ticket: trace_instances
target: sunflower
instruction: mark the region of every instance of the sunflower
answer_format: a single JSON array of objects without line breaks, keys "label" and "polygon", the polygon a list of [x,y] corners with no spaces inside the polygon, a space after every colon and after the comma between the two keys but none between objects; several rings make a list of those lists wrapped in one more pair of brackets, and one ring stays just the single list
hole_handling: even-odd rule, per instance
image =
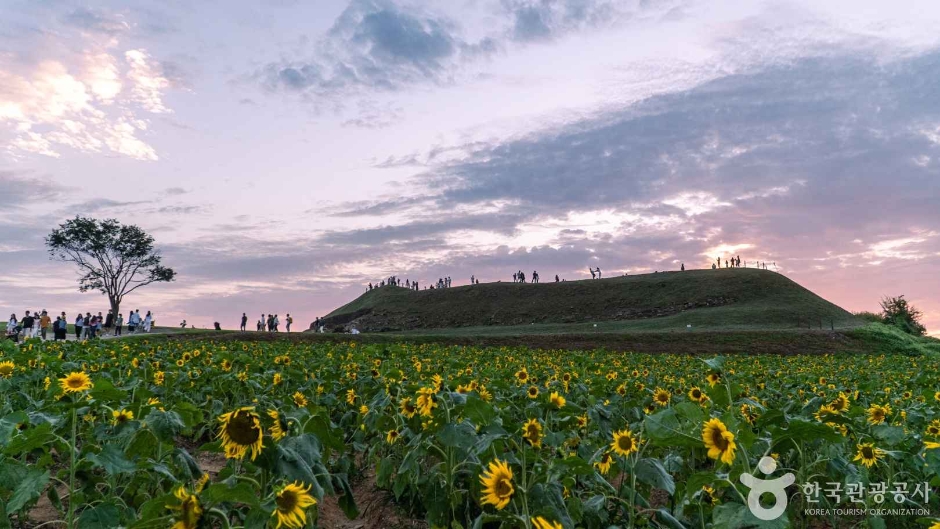
[{"label": "sunflower", "polygon": [[515,376],[519,383],[519,384],[523,384],[528,380],[529,376],[525,368],[524,368],[519,371],[515,373]]},{"label": "sunflower", "polygon": [[250,448],[252,462],[261,451],[263,435],[259,417],[252,407],[243,407],[235,411],[224,414],[218,418],[221,424],[218,436],[222,442],[222,447],[226,453],[226,458],[242,460]]},{"label": "sunflower", "polygon": [[270,435],[276,442],[287,436],[287,432],[289,428],[285,421],[282,420],[278,411],[272,409],[267,412],[267,415],[273,420],[273,424],[270,429]]},{"label": "sunflower", "polygon": [[559,409],[564,407],[566,403],[566,399],[557,392],[552,392],[549,398],[549,402],[557,408]]},{"label": "sunflower", "polygon": [[292,397],[294,402],[297,407],[307,407],[308,402],[304,394],[298,391],[292,395]]},{"label": "sunflower", "polygon": [[541,448],[542,427],[538,420],[534,418],[532,418],[525,423],[522,428],[523,432],[523,436],[534,448]]},{"label": "sunflower", "polygon": [[610,448],[617,454],[621,456],[628,456],[638,450],[638,446],[637,441],[634,437],[632,432],[628,429],[624,429],[613,433],[613,441]]},{"label": "sunflower", "polygon": [[885,451],[879,448],[874,447],[872,443],[857,444],[858,451],[853,461],[859,461],[864,465],[869,468],[876,464],[880,458],[884,458]]},{"label": "sunflower", "polygon": [[196,529],[203,511],[197,496],[189,493],[181,484],[174,492],[175,498],[179,501],[179,505],[167,505],[167,508],[177,512],[174,517],[175,522],[170,529]]},{"label": "sunflower", "polygon": [[940,443],[936,442],[926,441],[924,442],[925,448],[926,449],[935,449],[940,448]]},{"label": "sunflower", "polygon": [[89,376],[83,372],[72,372],[66,377],[59,379],[60,386],[65,393],[75,393],[90,390],[93,386],[93,385]]},{"label": "sunflower", "polygon": [[435,392],[440,392],[443,387],[443,377],[439,374],[435,374],[432,378],[432,382],[434,386]]},{"label": "sunflower", "polygon": [[707,485],[702,486],[701,498],[705,504],[715,505],[719,503],[719,499],[717,497],[713,488]]},{"label": "sunflower", "polygon": [[165,377],[165,373],[162,371],[158,371],[154,373],[154,384],[158,386],[162,386],[164,383]]},{"label": "sunflower", "polygon": [[934,437],[940,436],[940,420],[933,420],[928,425],[926,429],[926,434]]},{"label": "sunflower", "polygon": [[112,424],[116,426],[116,425],[123,424],[134,419],[134,415],[132,411],[123,409],[121,410],[112,410]]},{"label": "sunflower", "polygon": [[752,425],[757,421],[758,416],[755,412],[753,407],[748,404],[742,404],[740,408],[741,415],[747,423]]},{"label": "sunflower", "polygon": [[606,475],[609,471],[613,462],[613,459],[610,454],[605,452],[605,453],[601,455],[600,459],[593,464],[602,474]]},{"label": "sunflower", "polygon": [[844,392],[840,392],[839,394],[829,405],[835,412],[840,413],[847,411],[849,407],[849,401],[848,397]]},{"label": "sunflower", "polygon": [[668,405],[671,398],[670,392],[661,388],[657,387],[654,391],[653,398],[654,402],[658,405],[664,407]]},{"label": "sunflower", "polygon": [[839,415],[839,411],[835,409],[832,405],[827,405],[823,404],[825,405],[821,405],[818,411],[814,413],[814,417],[820,422],[830,422],[832,418]]},{"label": "sunflower", "polygon": [[15,364],[10,361],[4,361],[0,363],[0,377],[7,378],[11,377],[15,368]]},{"label": "sunflower", "polygon": [[351,405],[355,403],[356,395],[356,393],[354,389],[349,389],[346,393],[346,402]]},{"label": "sunflower", "polygon": [[387,432],[386,436],[386,440],[388,444],[394,444],[397,440],[400,434],[399,434],[398,430],[392,429]]},{"label": "sunflower", "polygon": [[890,405],[880,406],[882,405],[873,404],[867,411],[868,417],[867,421],[871,424],[875,425],[883,423],[887,416],[891,414],[891,409]]},{"label": "sunflower", "polygon": [[272,514],[277,520],[276,529],[283,527],[297,529],[306,525],[306,509],[317,504],[317,500],[309,493],[311,486],[304,487],[301,482],[296,481],[282,487],[275,497],[276,508]]},{"label": "sunflower", "polygon": [[437,407],[437,404],[435,400],[435,396],[436,390],[432,387],[425,387],[418,390],[418,395],[416,399],[416,405],[422,416],[431,416],[435,407]]},{"label": "sunflower", "polygon": [[585,413],[585,415],[581,415],[576,418],[578,428],[585,428],[588,424],[588,417]]},{"label": "sunflower", "polygon": [[559,522],[553,521],[549,521],[543,517],[539,516],[532,519],[532,525],[533,529],[563,529],[563,526]]},{"label": "sunflower", "polygon": [[711,388],[718,384],[721,380],[720,374],[716,373],[711,373],[705,378]]},{"label": "sunflower", "polygon": [[413,404],[411,399],[407,397],[400,400],[400,413],[407,418],[412,418],[418,411],[417,407]]},{"label": "sunflower", "polygon": [[736,445],[734,441],[734,434],[728,430],[724,423],[719,418],[713,418],[705,423],[702,433],[702,438],[706,448],[708,449],[708,457],[730,464],[734,461],[735,455]]},{"label": "sunflower", "polygon": [[700,404],[704,404],[709,398],[699,387],[695,386],[690,389],[687,395],[690,401],[696,402]]},{"label": "sunflower", "polygon": [[488,468],[480,477],[480,481],[483,487],[481,501],[482,505],[493,504],[498,511],[506,507],[514,493],[514,487],[512,482],[513,474],[507,463],[494,458],[494,460],[489,463]]},{"label": "sunflower", "polygon": [[527,396],[532,399],[533,399],[537,398],[539,394],[539,390],[538,387],[533,385],[528,388],[527,392]]}]

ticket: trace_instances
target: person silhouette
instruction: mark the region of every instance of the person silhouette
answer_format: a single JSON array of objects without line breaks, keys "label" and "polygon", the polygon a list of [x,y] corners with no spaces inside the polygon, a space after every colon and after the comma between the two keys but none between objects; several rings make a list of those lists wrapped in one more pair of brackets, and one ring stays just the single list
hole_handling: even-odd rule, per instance
[{"label": "person silhouette", "polygon": [[680,271],[685,271],[684,263],[682,263],[680,269]]}]

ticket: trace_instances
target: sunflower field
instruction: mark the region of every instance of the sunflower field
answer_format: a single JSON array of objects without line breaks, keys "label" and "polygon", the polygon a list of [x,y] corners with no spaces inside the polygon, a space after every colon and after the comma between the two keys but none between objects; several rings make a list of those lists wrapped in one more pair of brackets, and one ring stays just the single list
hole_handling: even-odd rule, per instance
[{"label": "sunflower field", "polygon": [[[29,527],[38,503],[56,510],[55,526],[90,528],[316,528],[325,497],[332,497],[349,518],[359,512],[352,484],[372,479],[407,516],[433,527],[448,528],[770,527],[938,527],[940,473],[940,369],[933,358],[900,356],[738,356],[706,359],[688,356],[399,344],[113,340],[88,342],[4,344],[0,361],[0,527]],[[748,506],[750,477],[771,480],[788,474],[783,515],[764,522]],[[207,459],[221,462],[210,472],[203,466]]]}]

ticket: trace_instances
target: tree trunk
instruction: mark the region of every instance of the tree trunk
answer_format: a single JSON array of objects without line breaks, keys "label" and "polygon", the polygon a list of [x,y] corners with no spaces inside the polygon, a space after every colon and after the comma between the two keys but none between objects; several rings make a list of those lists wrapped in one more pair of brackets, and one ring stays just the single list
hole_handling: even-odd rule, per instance
[{"label": "tree trunk", "polygon": [[112,316],[115,321],[118,315],[121,301],[118,299],[112,298],[109,299],[113,316]]}]

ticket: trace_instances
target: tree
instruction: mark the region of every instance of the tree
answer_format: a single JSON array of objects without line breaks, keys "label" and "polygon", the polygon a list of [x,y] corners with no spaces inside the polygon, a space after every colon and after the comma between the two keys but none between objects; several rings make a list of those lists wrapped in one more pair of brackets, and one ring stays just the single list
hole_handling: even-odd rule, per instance
[{"label": "tree", "polygon": [[909,334],[921,336],[926,334],[926,328],[921,322],[922,312],[910,305],[903,295],[895,297],[886,297],[881,301],[882,313],[882,321],[887,324],[895,326]]},{"label": "tree", "polygon": [[63,223],[46,237],[46,243],[52,260],[75,263],[79,269],[79,292],[97,290],[108,296],[112,312],[117,316],[122,301],[126,295],[141,287],[157,282],[169,282],[175,279],[176,271],[161,265],[161,256],[154,248],[154,238],[135,225],[123,225],[114,219],[99,220],[77,216]]}]

